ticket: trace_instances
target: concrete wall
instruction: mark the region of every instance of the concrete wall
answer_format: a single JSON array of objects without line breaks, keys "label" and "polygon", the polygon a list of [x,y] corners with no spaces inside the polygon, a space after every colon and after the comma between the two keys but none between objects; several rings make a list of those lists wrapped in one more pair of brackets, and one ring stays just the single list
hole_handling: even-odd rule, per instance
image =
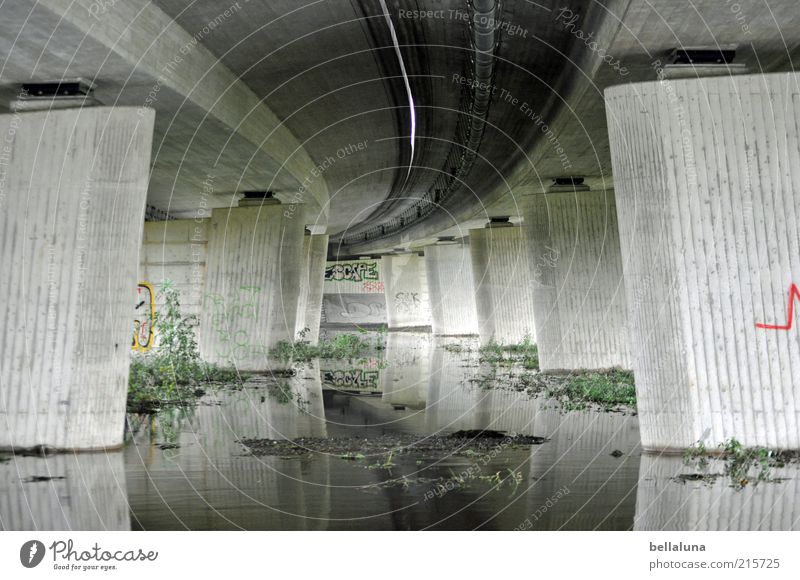
[{"label": "concrete wall", "polygon": [[430,299],[432,332],[438,335],[463,335],[478,334],[477,312],[475,302],[475,292],[470,251],[468,245],[452,243],[432,245],[425,248],[425,261]]},{"label": "concrete wall", "polygon": [[291,341],[294,337],[301,272],[304,263],[302,256],[304,227],[302,221],[287,216],[280,204],[213,210],[210,224],[204,315],[201,319],[200,348],[204,359],[218,364],[233,365],[242,370],[268,370],[276,363],[267,359],[269,352],[280,341]]},{"label": "concrete wall", "polygon": [[[682,448],[702,439],[709,448],[733,437],[747,446],[800,448],[800,352],[797,329],[790,315],[790,287],[800,280],[800,198],[795,185],[800,182],[800,113],[795,95],[800,78],[791,73],[652,82],[614,87],[605,91],[631,333],[631,340],[643,444],[647,448]],[[758,328],[759,323],[786,325],[783,329]]]},{"label": "concrete wall", "polygon": [[630,368],[626,306],[615,201],[613,191],[578,191],[527,196],[525,230],[528,238],[533,300],[540,365],[541,370],[566,369],[599,369],[613,367]]},{"label": "concrete wall", "polygon": [[184,314],[200,316],[205,282],[208,238],[208,219],[200,220],[178,220],[159,222],[145,222],[142,248],[140,258],[139,280],[151,283],[156,291],[156,311],[158,312],[163,304],[158,287],[164,280],[170,280],[180,293],[181,307]]},{"label": "concrete wall", "polygon": [[308,329],[304,339],[312,344],[317,344],[319,340],[320,323],[322,314],[323,286],[329,235],[305,235],[303,245],[303,253],[304,265],[300,280],[300,289],[298,301],[298,310],[294,336],[299,337],[301,332]]},{"label": "concrete wall", "polygon": [[387,320],[389,328],[397,328],[430,326],[431,322],[430,305],[427,277],[423,258],[415,254],[406,254],[394,256],[383,256],[382,261],[382,268],[384,281],[387,310]]},{"label": "concrete wall", "polygon": [[535,325],[527,249],[521,227],[495,227],[470,230],[470,244],[478,324],[481,342],[485,344],[491,340],[507,344],[518,344],[527,337],[535,341]]},{"label": "concrete wall", "polygon": [[331,261],[326,264],[323,288],[322,324],[383,324],[387,323],[385,289],[380,258],[365,260]]},{"label": "concrete wall", "polygon": [[41,444],[61,448],[101,448],[122,445],[131,346],[133,339],[132,323],[152,139],[153,115],[150,110],[139,116],[134,108],[97,107],[0,116],[0,237],[0,259],[5,271],[0,280],[0,292],[4,298],[0,322],[0,447],[29,447]]}]

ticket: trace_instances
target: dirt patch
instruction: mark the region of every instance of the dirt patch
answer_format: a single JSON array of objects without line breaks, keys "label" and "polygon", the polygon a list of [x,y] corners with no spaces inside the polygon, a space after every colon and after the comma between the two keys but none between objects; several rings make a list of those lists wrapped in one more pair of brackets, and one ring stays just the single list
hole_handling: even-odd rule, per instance
[{"label": "dirt patch", "polygon": [[544,437],[506,434],[490,431],[485,432],[461,431],[450,435],[423,436],[408,434],[395,434],[369,438],[351,437],[329,438],[308,437],[291,440],[249,439],[240,441],[254,456],[271,456],[290,457],[316,453],[328,454],[348,458],[360,455],[365,457],[369,456],[384,455],[392,452],[396,455],[419,453],[427,455],[455,455],[488,452],[500,445],[519,446],[539,445],[547,441]]}]

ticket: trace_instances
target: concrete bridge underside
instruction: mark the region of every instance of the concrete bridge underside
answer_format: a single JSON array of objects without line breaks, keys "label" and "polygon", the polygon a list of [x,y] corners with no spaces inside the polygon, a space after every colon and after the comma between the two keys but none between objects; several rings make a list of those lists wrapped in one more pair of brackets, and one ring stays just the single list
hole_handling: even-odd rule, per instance
[{"label": "concrete bridge underside", "polygon": [[279,342],[302,338],[315,344],[322,324],[382,324],[392,329],[427,328],[436,336],[475,334],[484,343],[537,342],[542,373],[623,367],[634,371],[644,449],[678,451],[702,440],[710,448],[734,437],[747,446],[800,449],[800,340],[793,318],[800,280],[800,99],[800,79],[791,66],[800,56],[800,15],[793,0],[727,2],[694,0],[690,9],[672,0],[417,1],[413,10],[398,0],[223,2],[17,0],[0,6],[0,250],[5,271],[0,288],[5,297],[0,338],[0,448],[108,449],[122,444],[133,313],[138,283],[170,280],[182,293],[185,312],[197,315],[201,355],[209,362],[260,372],[281,366],[270,353]]}]

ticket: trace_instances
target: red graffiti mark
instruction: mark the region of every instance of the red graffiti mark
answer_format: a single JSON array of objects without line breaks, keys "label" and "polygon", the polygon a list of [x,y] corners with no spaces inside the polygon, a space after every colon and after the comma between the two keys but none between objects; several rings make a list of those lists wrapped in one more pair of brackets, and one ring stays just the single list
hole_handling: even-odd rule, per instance
[{"label": "red graffiti mark", "polygon": [[791,329],[793,325],[794,313],[794,300],[796,299],[800,300],[800,291],[796,284],[792,283],[789,290],[788,307],[788,320],[786,325],[773,325],[761,323],[756,323],[756,328],[771,330],[785,330],[787,331]]}]

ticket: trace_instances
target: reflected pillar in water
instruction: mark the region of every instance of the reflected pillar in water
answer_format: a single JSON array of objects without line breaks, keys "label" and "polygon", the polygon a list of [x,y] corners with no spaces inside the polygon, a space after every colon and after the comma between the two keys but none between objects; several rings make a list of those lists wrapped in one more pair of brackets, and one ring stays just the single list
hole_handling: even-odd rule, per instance
[{"label": "reflected pillar in water", "polygon": [[45,458],[17,456],[6,462],[0,464],[0,530],[103,530],[126,531],[131,528],[122,451],[107,453],[87,453],[52,455]]},{"label": "reflected pillar in water", "polygon": [[123,107],[91,107],[83,108],[0,115],[0,131],[5,135],[3,172],[0,184],[0,229],[2,233],[0,291],[4,308],[0,323],[0,448],[19,448],[43,445],[65,449],[111,448],[122,444],[126,399],[138,277],[138,256],[141,245],[152,141],[154,111]]},{"label": "reflected pillar in water", "polygon": [[211,216],[204,307],[205,314],[201,319],[199,343],[205,361],[246,370],[266,370],[276,365],[276,361],[269,360],[268,353],[280,341],[291,341],[294,337],[301,271],[305,263],[302,257],[304,228],[302,219],[289,212],[279,202],[253,207],[214,209]]},{"label": "reflected pillar in water", "polygon": [[484,229],[470,229],[470,244],[478,324],[481,341],[484,345],[491,340],[507,344],[517,344],[528,338],[535,342],[534,315],[526,244],[523,238],[523,228],[514,226],[507,222],[492,222]]},{"label": "reflected pillar in water", "polygon": [[423,258],[415,254],[404,254],[382,257],[382,270],[385,288],[387,319],[389,329],[409,327],[422,327],[431,325],[430,303],[428,289],[428,283]]},{"label": "reflected pillar in water", "polygon": [[[638,424],[635,416],[587,411],[563,413],[550,400],[547,405],[543,405],[535,418],[536,434],[549,437],[551,441],[531,448],[531,473],[535,480],[526,498],[530,529],[558,530],[629,529],[633,524],[635,508],[635,491],[640,459]],[[610,455],[616,450],[623,451],[621,458]]]},{"label": "reflected pillar in water", "polygon": [[386,352],[386,366],[383,370],[381,378],[382,390],[382,400],[396,406],[404,406],[414,409],[424,409],[427,393],[431,361],[431,335],[427,333],[391,332],[387,334]]},{"label": "reflected pillar in water", "polygon": [[614,367],[631,368],[628,341],[627,314],[615,203],[613,191],[578,191],[529,195],[525,197],[526,224],[539,357],[541,370],[600,369]]},{"label": "reflected pillar in water", "polygon": [[[451,338],[434,336],[433,341],[429,386],[426,401],[425,423],[427,433],[488,428],[491,418],[488,408],[491,391],[480,388],[477,383],[472,381],[476,376],[479,365],[478,339],[461,339],[456,342]],[[458,343],[462,348],[443,348]]]},{"label": "reflected pillar in water", "polygon": [[[177,409],[179,414],[170,423],[162,410],[158,417],[144,423],[135,435],[134,444],[125,448],[131,509],[137,525],[145,529],[236,529],[322,529],[327,523],[303,516],[326,517],[330,510],[329,457],[322,453],[293,460],[250,456],[239,441],[243,439],[291,439],[327,436],[321,386],[318,367],[312,364],[300,368],[295,376],[278,382],[271,378],[255,377],[240,391],[220,391],[218,404],[208,395],[198,407]],[[163,443],[174,444],[163,451],[159,446]],[[286,513],[297,514],[296,518],[285,518]]]},{"label": "reflected pillar in water", "polygon": [[303,258],[304,262],[300,278],[300,287],[297,318],[295,326],[295,335],[297,336],[307,328],[304,340],[313,345],[318,344],[321,317],[322,313],[323,288],[329,236],[308,234],[304,236],[303,249]]},{"label": "reflected pillar in water", "polygon": [[800,112],[795,95],[800,76],[795,73],[673,80],[623,85],[605,91],[626,289],[643,445],[651,450],[685,448],[702,439],[709,448],[734,437],[746,446],[800,449],[800,352],[797,327],[791,313],[798,300],[795,284],[800,284],[800,234],[797,217],[800,213],[800,160],[797,143],[800,138]]},{"label": "reflected pillar in water", "polygon": [[471,257],[468,245],[454,242],[440,242],[425,248],[425,263],[429,288],[431,309],[432,331],[438,335],[467,335],[478,334],[478,325]]},{"label": "reflected pillar in water", "polygon": [[[707,530],[711,531],[738,530],[768,530],[775,531],[800,529],[800,482],[797,465],[771,469],[770,476],[781,481],[770,483],[750,483],[742,489],[737,489],[726,475],[722,475],[712,483],[700,481],[682,481],[679,476],[703,471],[685,463],[681,456],[646,454],[642,456],[636,502],[635,530],[642,531],[669,530]],[[724,469],[723,461],[710,461],[706,473],[722,473]]]}]

